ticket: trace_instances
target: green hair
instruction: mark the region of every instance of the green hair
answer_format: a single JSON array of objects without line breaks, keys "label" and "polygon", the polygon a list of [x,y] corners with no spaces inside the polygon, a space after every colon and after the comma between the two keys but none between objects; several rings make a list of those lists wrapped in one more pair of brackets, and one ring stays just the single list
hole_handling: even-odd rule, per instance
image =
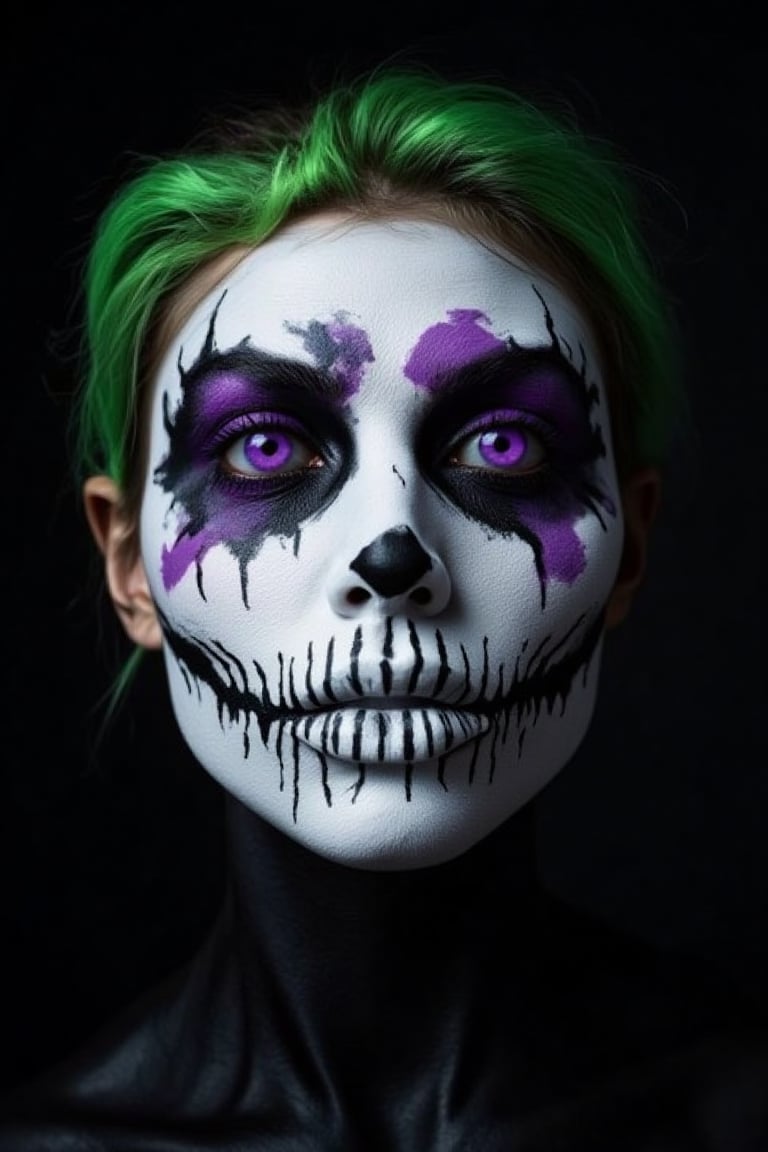
[{"label": "green hair", "polygon": [[152,160],[117,193],[100,218],[85,267],[85,332],[83,381],[75,416],[76,460],[82,474],[104,470],[122,487],[127,483],[136,443],[143,356],[160,305],[199,267],[229,247],[257,245],[288,220],[326,207],[363,211],[431,201],[463,207],[488,221],[498,218],[552,253],[585,287],[587,308],[597,293],[606,301],[601,318],[619,352],[617,366],[630,411],[632,462],[660,460],[679,397],[677,358],[667,302],[642,234],[635,190],[617,157],[604,142],[589,139],[573,125],[495,83],[456,81],[415,69],[381,70],[329,91],[306,110],[262,109],[249,127],[243,120],[173,158]]},{"label": "green hair", "polygon": [[542,107],[497,82],[452,79],[418,67],[384,67],[330,88],[306,106],[265,105],[210,126],[176,156],[147,160],[116,193],[98,221],[84,270],[85,317],[81,389],[73,416],[75,462],[80,476],[106,471],[128,495],[128,505],[139,511],[140,408],[150,371],[152,337],[164,307],[197,270],[226,250],[258,245],[288,221],[330,208],[368,215],[439,213],[472,232],[507,244],[507,249],[554,275],[584,309],[602,348],[619,470],[662,460],[682,397],[677,345],[668,303],[647,242],[637,186],[615,148],[581,131],[572,115]]}]

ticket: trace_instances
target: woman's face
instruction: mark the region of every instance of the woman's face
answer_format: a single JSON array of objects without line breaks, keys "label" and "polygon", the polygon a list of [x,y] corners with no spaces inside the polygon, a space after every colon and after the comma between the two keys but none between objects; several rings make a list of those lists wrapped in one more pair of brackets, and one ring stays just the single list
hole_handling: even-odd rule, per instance
[{"label": "woman's face", "polygon": [[312,850],[350,866],[385,869],[431,865],[459,855],[513,814],[567,763],[587,731],[595,701],[605,609],[618,570],[623,532],[606,397],[593,338],[573,302],[541,274],[442,224],[408,221],[344,222],[326,216],[290,227],[248,255],[199,305],[166,350],[152,396],[149,458],[141,514],[141,551],[160,618],[172,700],[180,730],[200,763],[247,807]]}]

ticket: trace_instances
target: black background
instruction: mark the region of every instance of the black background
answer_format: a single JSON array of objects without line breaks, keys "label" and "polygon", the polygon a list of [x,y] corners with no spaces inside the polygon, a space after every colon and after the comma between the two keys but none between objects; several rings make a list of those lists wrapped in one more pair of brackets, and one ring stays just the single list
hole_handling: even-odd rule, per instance
[{"label": "black background", "polygon": [[425,13],[408,24],[385,8],[291,12],[222,3],[214,5],[124,5],[38,10],[16,6],[5,36],[5,316],[4,502],[5,734],[2,779],[2,1042],[5,1077],[15,1078],[57,1056],[146,982],[175,964],[200,937],[217,903],[222,875],[219,792],[188,755],[172,723],[159,659],[146,664],[127,708],[96,747],[100,700],[125,647],[87,577],[92,552],[66,462],[64,431],[77,313],[77,273],[94,219],[134,155],[163,152],[182,142],[206,110],[252,92],[294,97],[336,76],[405,52],[460,73],[509,78],[531,93],[560,93],[588,126],[614,139],[637,166],[658,177],[656,238],[681,319],[695,432],[673,455],[646,583],[629,621],[609,639],[596,722],[578,756],[539,799],[542,875],[557,892],[649,940],[712,958],[768,1008],[768,836],[768,771],[764,658],[766,643],[766,484],[765,263],[766,40],[748,5],[509,4],[506,16]]}]

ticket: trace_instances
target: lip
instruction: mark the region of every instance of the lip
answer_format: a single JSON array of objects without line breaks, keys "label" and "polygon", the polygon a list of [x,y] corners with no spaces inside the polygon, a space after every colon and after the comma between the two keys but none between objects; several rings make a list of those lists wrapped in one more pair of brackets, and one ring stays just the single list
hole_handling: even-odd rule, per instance
[{"label": "lip", "polygon": [[432,701],[403,701],[364,699],[349,704],[339,705],[294,718],[293,729],[296,739],[322,755],[353,762],[374,763],[413,763],[434,759],[483,735],[492,726],[489,716],[479,712],[439,705]]}]

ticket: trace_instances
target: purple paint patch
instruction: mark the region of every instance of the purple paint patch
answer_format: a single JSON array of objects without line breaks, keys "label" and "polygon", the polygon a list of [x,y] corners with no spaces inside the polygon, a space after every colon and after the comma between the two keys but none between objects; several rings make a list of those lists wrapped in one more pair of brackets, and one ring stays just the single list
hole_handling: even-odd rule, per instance
[{"label": "purple paint patch", "polygon": [[207,528],[193,536],[182,534],[170,548],[163,546],[161,559],[163,583],[167,592],[178,584],[190,566],[199,562],[210,547],[220,542],[221,537]]},{"label": "purple paint patch", "polygon": [[328,371],[342,386],[345,402],[360,389],[366,364],[375,360],[369,337],[363,329],[347,322],[341,314],[337,314],[336,319],[328,324],[313,319],[305,326],[294,324],[285,324],[288,331],[303,338],[304,347],[312,356],[318,368]]},{"label": "purple paint patch", "polygon": [[555,579],[570,585],[579,577],[586,567],[586,552],[585,547],[575,530],[575,523],[583,514],[583,509],[573,509],[571,522],[562,519],[551,522],[530,514],[525,517],[528,525],[536,534],[540,540],[542,552],[542,562],[546,580]]},{"label": "purple paint patch", "polygon": [[424,332],[411,352],[404,368],[404,375],[415,385],[433,391],[439,388],[441,380],[446,373],[505,347],[504,342],[481,325],[490,323],[488,317],[478,309],[454,309],[447,312],[449,320],[434,325]]},{"label": "purple paint patch", "polygon": [[237,541],[247,540],[262,531],[268,519],[268,512],[257,503],[248,502],[245,506],[238,504],[229,494],[213,490],[209,494],[206,511],[207,521],[199,530],[194,530],[190,524],[181,529],[171,547],[163,546],[161,561],[164,585],[168,591],[177,584],[192,565],[199,565],[208,550],[216,545],[223,544],[238,556]]}]

